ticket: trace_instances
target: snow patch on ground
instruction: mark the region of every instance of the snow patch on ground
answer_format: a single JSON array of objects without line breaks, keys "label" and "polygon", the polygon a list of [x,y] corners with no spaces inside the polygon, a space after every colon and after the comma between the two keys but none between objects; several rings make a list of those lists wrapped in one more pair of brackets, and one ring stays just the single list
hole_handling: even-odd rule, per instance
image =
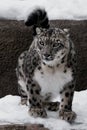
[{"label": "snow patch on ground", "polygon": [[8,95],[0,99],[0,124],[1,124],[18,123],[16,124],[21,123],[19,124],[25,123],[33,123],[44,124],[46,128],[47,127],[51,129],[49,130],[68,130],[72,129],[79,130],[87,130],[87,90],[79,92],[75,92],[75,94],[73,102],[73,109],[77,114],[77,118],[74,124],[71,125],[65,121],[59,119],[58,114],[58,112],[48,112],[48,118],[46,119],[39,118],[35,118],[31,117],[28,113],[28,106],[24,105],[21,105],[20,102],[20,98],[21,97],[17,96]]},{"label": "snow patch on ground", "polygon": [[50,2],[47,0],[0,0],[0,17],[3,18],[14,19],[21,20],[25,20],[28,14],[30,14],[30,13],[35,7],[39,6],[45,8],[48,13],[49,18],[52,19],[75,19],[80,20],[87,19],[87,0],[57,0],[53,1],[55,0],[50,0]]}]

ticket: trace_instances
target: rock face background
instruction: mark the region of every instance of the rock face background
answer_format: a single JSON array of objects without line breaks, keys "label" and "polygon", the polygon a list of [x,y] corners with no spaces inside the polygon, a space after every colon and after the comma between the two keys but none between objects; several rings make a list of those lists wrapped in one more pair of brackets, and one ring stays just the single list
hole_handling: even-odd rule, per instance
[{"label": "rock face background", "polygon": [[[8,94],[14,94],[12,95],[18,94],[17,87],[17,82],[16,77],[15,70],[17,63],[17,59],[20,54],[25,50],[28,49],[32,41],[32,28],[29,28],[24,25],[24,21],[0,20],[0,97],[2,97]],[[71,37],[76,47],[77,52],[77,56],[78,60],[77,61],[78,65],[78,69],[77,73],[78,73],[76,90],[80,90],[87,89],[87,21],[74,21],[60,20],[56,20],[54,21],[50,21],[50,25],[53,27],[67,28],[71,29],[70,30]]]}]

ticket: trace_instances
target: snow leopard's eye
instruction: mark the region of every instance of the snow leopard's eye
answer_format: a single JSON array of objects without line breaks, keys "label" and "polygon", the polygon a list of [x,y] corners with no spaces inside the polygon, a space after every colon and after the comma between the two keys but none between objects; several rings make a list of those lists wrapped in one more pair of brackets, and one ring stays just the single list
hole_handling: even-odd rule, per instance
[{"label": "snow leopard's eye", "polygon": [[53,44],[54,49],[55,48],[59,48],[63,47],[63,44],[61,43],[57,43],[57,42]]},{"label": "snow leopard's eye", "polygon": [[40,41],[39,40],[39,45],[42,46],[44,46],[44,42]]}]

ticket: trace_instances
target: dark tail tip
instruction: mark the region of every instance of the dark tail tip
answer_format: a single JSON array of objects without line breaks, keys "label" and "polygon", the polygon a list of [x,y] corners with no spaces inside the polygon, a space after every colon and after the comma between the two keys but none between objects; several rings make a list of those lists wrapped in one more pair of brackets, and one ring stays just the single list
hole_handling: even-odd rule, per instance
[{"label": "dark tail tip", "polygon": [[38,27],[47,28],[49,27],[49,20],[47,14],[47,12],[43,9],[37,8],[39,9],[35,9],[28,17],[25,23],[26,26],[30,26],[34,25]]},{"label": "dark tail tip", "polygon": [[47,12],[43,9],[38,8],[36,9],[32,12],[31,13],[28,17],[25,23],[26,26],[33,26],[33,34],[35,37],[36,33],[36,27],[49,28],[49,20],[47,14]]}]

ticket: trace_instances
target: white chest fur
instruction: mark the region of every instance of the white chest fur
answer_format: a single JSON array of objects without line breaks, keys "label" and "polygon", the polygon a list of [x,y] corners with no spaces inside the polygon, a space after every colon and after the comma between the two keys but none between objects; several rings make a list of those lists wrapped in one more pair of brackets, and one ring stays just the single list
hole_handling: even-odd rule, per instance
[{"label": "white chest fur", "polygon": [[52,97],[58,96],[58,95],[61,89],[62,90],[64,86],[64,85],[71,81],[72,79],[72,73],[70,69],[68,69],[66,73],[64,73],[62,68],[59,68],[58,70],[58,68],[54,70],[50,69],[49,70],[47,66],[47,69],[45,66],[43,69],[43,74],[41,74],[41,72],[37,69],[35,70],[34,77],[33,78],[37,81],[41,88],[41,95],[43,96],[47,93],[52,93]]}]

